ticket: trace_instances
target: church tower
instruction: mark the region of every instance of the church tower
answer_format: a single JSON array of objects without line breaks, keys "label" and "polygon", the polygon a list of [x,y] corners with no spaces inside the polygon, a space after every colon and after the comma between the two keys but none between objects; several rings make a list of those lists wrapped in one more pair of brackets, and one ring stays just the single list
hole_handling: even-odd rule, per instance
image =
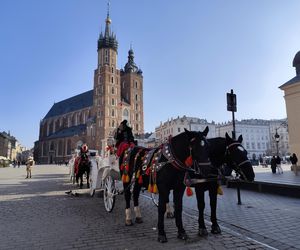
[{"label": "church tower", "polygon": [[144,125],[143,102],[143,79],[142,70],[137,67],[134,61],[134,54],[132,46],[128,52],[128,61],[125,66],[123,71],[121,69],[121,95],[122,103],[125,103],[124,108],[123,106],[122,113],[124,118],[128,115],[128,120],[133,130],[133,134],[144,134]]},{"label": "church tower", "polygon": [[95,144],[95,148],[102,150],[104,144],[103,139],[112,136],[115,129],[121,121],[120,114],[120,105],[119,107],[121,93],[120,86],[120,72],[117,68],[118,43],[115,35],[110,29],[111,21],[108,8],[104,35],[101,31],[98,41],[98,64],[97,68],[94,72],[94,92],[93,96],[94,104],[93,102],[95,119],[95,136],[96,140]]}]

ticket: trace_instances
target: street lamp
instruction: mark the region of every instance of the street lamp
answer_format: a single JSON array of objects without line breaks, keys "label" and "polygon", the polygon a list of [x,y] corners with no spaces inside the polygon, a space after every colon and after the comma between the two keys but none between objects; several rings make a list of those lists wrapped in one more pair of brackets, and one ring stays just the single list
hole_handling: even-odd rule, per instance
[{"label": "street lamp", "polygon": [[278,133],[277,132],[277,127],[276,130],[275,136],[276,146],[277,156],[279,155],[278,142],[279,144],[280,137]]}]

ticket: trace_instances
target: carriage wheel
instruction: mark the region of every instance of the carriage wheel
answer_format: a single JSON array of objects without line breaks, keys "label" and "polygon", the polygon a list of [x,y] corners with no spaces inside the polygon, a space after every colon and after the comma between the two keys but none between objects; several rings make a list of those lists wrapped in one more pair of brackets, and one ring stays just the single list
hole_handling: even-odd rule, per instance
[{"label": "carriage wheel", "polygon": [[154,193],[151,193],[151,197],[152,201],[154,204],[154,205],[158,207],[158,201],[159,195]]},{"label": "carriage wheel", "polygon": [[92,180],[90,178],[90,188],[89,192],[91,197],[93,197],[95,193],[95,189],[94,189],[92,184]]},{"label": "carriage wheel", "polygon": [[104,202],[105,208],[107,212],[112,212],[113,209],[115,204],[115,194],[116,190],[115,189],[115,185],[114,181],[112,177],[108,175],[105,179],[104,182]]}]

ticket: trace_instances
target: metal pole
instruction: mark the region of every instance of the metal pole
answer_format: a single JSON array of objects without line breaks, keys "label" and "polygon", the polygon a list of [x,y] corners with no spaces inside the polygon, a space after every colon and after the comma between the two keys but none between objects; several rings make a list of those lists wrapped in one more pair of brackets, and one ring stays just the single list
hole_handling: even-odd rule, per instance
[{"label": "metal pole", "polygon": [[236,138],[235,121],[235,118],[234,111],[232,111],[232,121],[233,125],[232,138],[233,139],[235,140]]}]

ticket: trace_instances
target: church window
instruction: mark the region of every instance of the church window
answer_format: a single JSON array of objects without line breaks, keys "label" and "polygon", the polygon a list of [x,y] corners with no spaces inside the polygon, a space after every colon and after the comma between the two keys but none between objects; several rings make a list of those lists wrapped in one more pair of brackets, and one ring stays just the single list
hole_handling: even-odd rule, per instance
[{"label": "church window", "polygon": [[63,147],[62,140],[59,140],[58,147],[58,155],[61,155],[59,156],[63,155]]},{"label": "church window", "polygon": [[129,113],[127,109],[124,109],[123,113],[123,117],[124,116],[128,117]]},{"label": "church window", "polygon": [[135,100],[138,101],[138,95],[136,93],[135,98]]},{"label": "church window", "polygon": [[114,68],[112,67],[111,69],[111,73],[114,73]]},{"label": "church window", "polygon": [[116,99],[112,98],[111,103],[111,105],[115,106],[115,100]]},{"label": "church window", "polygon": [[136,102],[135,106],[135,110],[138,111],[138,104]]},{"label": "church window", "polygon": [[140,130],[139,129],[139,127],[137,123],[136,125],[136,131]]},{"label": "church window", "polygon": [[67,155],[71,155],[71,141],[70,138],[67,142]]},{"label": "church window", "polygon": [[111,92],[113,94],[115,94],[115,90],[114,87],[112,87]]},{"label": "church window", "polygon": [[136,90],[138,87],[138,82],[136,80],[135,85]]},{"label": "church window", "polygon": [[112,117],[115,117],[115,111],[116,110],[112,109],[112,114],[111,112]]},{"label": "church window", "polygon": [[115,122],[116,121],[112,120],[112,125],[113,129],[115,126]]},{"label": "church window", "polygon": [[137,112],[136,117],[136,121],[140,120],[138,119],[139,117]]},{"label": "church window", "polygon": [[114,83],[114,79],[115,78],[111,77],[111,82]]}]

